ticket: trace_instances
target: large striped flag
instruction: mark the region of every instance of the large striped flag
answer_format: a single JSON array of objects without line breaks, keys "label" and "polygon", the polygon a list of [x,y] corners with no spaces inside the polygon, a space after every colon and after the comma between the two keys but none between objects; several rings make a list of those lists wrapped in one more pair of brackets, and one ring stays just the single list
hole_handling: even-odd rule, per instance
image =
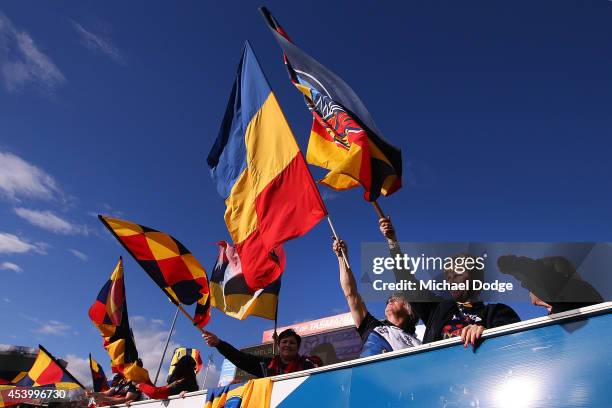
[{"label": "large striped flag", "polygon": [[186,305],[190,305],[197,302],[193,320],[195,325],[202,327],[206,325],[210,318],[210,304],[208,283],[205,270],[189,250],[177,240],[168,234],[128,221],[99,215],[99,218],[115,237],[134,258],[153,280],[175,304],[181,303]]},{"label": "large striped flag", "polygon": [[122,260],[121,256],[110,278],[100,291],[95,301],[89,310],[89,317],[102,335],[104,347],[107,351],[111,360],[112,371],[121,374],[128,379],[138,383],[149,381],[148,371],[138,365],[138,354],[131,329],[130,329],[126,302]]},{"label": "large striped flag", "polygon": [[226,203],[225,221],[240,258],[246,282],[251,290],[263,288],[276,280],[282,273],[284,266],[284,256],[281,245],[284,241],[303,235],[328,213],[325,207],[299,148],[280,107],[248,42],[246,42],[238,70],[218,136],[207,158],[213,180]]},{"label": "large striped flag", "polygon": [[108,381],[102,367],[98,364],[96,360],[92,358],[91,354],[89,354],[89,364],[92,378],[93,386],[93,390],[96,392],[101,392],[105,391],[109,389]]},{"label": "large striped flag", "polygon": [[278,297],[281,285],[281,277],[264,288],[253,291],[247,286],[242,267],[236,248],[224,241],[219,241],[219,254],[210,278],[211,304],[229,316],[242,320],[251,315],[274,320],[276,316]]},{"label": "large striped flag", "polygon": [[71,374],[41,345],[39,345],[39,352],[33,365],[28,372],[15,379],[14,385],[18,387],[41,387],[68,390],[86,388]]},{"label": "large striped flag", "polygon": [[385,140],[371,117],[370,113],[357,95],[343,80],[293,44],[287,34],[266,8],[262,6],[261,10],[272,32],[284,53],[284,58],[292,83],[304,94],[307,104],[313,115],[313,122],[306,160],[311,164],[331,170],[320,182],[336,190],[345,190],[361,184],[365,190],[364,196],[367,201],[375,201],[380,194],[389,195],[401,188],[402,166],[401,151]]}]

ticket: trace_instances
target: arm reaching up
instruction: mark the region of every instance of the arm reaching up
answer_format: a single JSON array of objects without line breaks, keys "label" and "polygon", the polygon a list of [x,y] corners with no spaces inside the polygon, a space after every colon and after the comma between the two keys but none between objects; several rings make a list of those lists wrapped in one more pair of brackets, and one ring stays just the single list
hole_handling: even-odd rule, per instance
[{"label": "arm reaching up", "polygon": [[347,302],[356,327],[359,327],[366,316],[368,312],[361,296],[358,292],[356,282],[352,272],[347,266],[343,259],[342,252],[343,250],[348,260],[348,252],[346,244],[343,240],[334,240],[332,248],[338,259],[339,265],[339,278],[342,289]]}]

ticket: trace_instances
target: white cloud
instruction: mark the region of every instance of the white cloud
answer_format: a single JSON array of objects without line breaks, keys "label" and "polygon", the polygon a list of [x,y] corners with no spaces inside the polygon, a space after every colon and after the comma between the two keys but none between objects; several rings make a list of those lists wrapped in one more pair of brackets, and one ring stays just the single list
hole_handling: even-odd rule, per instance
[{"label": "white cloud", "polygon": [[[34,198],[46,200],[50,200],[62,196],[62,194],[55,180],[43,170],[13,154],[0,151],[0,194],[14,201],[19,201],[19,198]],[[0,15],[0,27],[1,25],[1,13]]]},{"label": "white cloud", "polygon": [[67,332],[70,328],[70,326],[66,324],[53,320],[49,320],[49,321],[41,323],[39,327],[33,330],[33,332],[41,334],[58,335],[62,336],[67,334]]},{"label": "white cloud", "polygon": [[73,354],[69,354],[62,358],[68,363],[66,368],[77,380],[87,388],[91,388],[93,384],[90,371],[89,362],[87,358],[81,358]]},{"label": "white cloud", "polygon": [[[156,371],[160,361],[168,333],[169,327],[165,327],[165,325],[160,323],[160,319],[150,319],[140,316],[132,316],[130,319],[130,326],[133,332],[139,356],[142,359],[144,367],[148,370],[152,381],[154,380]],[[180,345],[171,340],[158,378],[157,384],[165,385],[173,350]]]},{"label": "white cloud", "polygon": [[46,254],[46,249],[48,245],[44,243],[31,243],[24,239],[12,234],[0,232],[0,253],[8,254],[19,253],[26,253],[32,251],[36,252],[40,254]]},{"label": "white cloud", "polygon": [[17,273],[21,273],[23,271],[21,267],[19,265],[9,262],[4,262],[0,264],[0,270],[11,270]]},{"label": "white cloud", "polygon": [[88,256],[85,254],[75,249],[68,249],[68,251],[74,255],[76,257],[82,260],[82,261],[86,261],[88,260]]},{"label": "white cloud", "polygon": [[80,39],[81,44],[90,50],[104,54],[113,60],[118,63],[123,63],[125,60],[117,48],[112,42],[108,34],[106,33],[99,33],[95,34],[91,31],[87,30],[80,24],[74,21],[72,21],[73,26],[78,34]]},{"label": "white cloud", "polygon": [[56,215],[50,211],[43,211],[31,210],[19,207],[14,209],[16,214],[30,223],[36,226],[58,234],[69,235],[88,235],[89,233],[87,226],[80,226],[72,223]]},{"label": "white cloud", "polygon": [[40,51],[29,34],[16,28],[7,16],[0,12],[0,75],[8,92],[14,92],[28,84],[38,85],[49,92],[66,81],[65,77],[49,57]]}]

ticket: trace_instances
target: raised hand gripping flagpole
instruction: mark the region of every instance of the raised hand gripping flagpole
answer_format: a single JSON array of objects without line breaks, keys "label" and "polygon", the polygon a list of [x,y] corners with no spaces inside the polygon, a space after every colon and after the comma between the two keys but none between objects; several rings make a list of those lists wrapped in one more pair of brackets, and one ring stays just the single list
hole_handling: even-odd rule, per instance
[{"label": "raised hand gripping flagpole", "polygon": [[[340,240],[337,234],[333,224],[329,215],[328,213],[327,218],[328,222],[333,234],[334,238],[338,241]],[[348,261],[348,259],[345,253],[344,249],[341,248],[341,253],[344,261],[347,268],[350,269],[350,265]]]},{"label": "raised hand gripping flagpole", "polygon": [[372,205],[373,205],[376,212],[379,218],[386,218],[382,209],[377,201],[375,200],[376,201],[372,201]]}]

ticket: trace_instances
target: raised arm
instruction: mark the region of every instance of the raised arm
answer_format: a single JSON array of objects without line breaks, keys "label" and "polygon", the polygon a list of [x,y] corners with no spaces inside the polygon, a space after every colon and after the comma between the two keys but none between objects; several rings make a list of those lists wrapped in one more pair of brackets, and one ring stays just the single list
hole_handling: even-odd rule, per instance
[{"label": "raised arm", "polygon": [[253,355],[239,351],[230,344],[221,340],[213,333],[206,331],[202,336],[209,346],[217,348],[220,354],[221,354],[239,368],[257,377],[266,377],[266,365],[265,360]]},{"label": "raised arm", "polygon": [[338,259],[339,267],[339,278],[342,289],[347,302],[356,327],[359,327],[366,316],[368,312],[361,296],[358,292],[356,282],[352,272],[347,266],[342,256],[342,251],[343,249],[348,260],[348,251],[345,242],[342,240],[337,241],[335,240],[333,244],[333,249]]},{"label": "raised arm", "polygon": [[[406,298],[414,311],[426,325],[437,304],[442,298],[427,290],[405,291]],[[379,219],[379,229],[386,240],[389,248],[390,256],[395,257],[398,255],[403,256],[403,253],[398,242],[395,229],[389,217]],[[419,281],[414,274],[407,270],[400,270],[394,269],[394,273],[396,281],[406,280],[415,282],[419,289]]]}]

